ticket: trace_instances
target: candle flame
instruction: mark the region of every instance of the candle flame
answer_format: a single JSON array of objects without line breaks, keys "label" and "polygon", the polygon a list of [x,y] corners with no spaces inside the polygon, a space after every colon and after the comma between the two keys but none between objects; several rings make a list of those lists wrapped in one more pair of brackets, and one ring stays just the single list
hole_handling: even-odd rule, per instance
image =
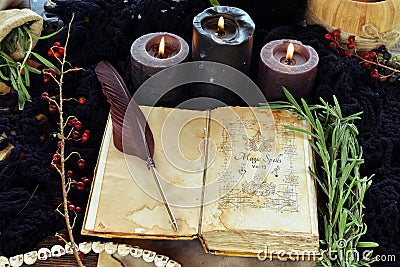
[{"label": "candle flame", "polygon": [[294,46],[293,43],[289,43],[287,50],[286,58],[285,59],[287,60],[291,60],[293,57],[294,50]]},{"label": "candle flame", "polygon": [[162,37],[160,42],[158,54],[161,58],[162,57],[164,56],[165,45],[165,42],[164,37]]},{"label": "candle flame", "polygon": [[223,16],[220,16],[219,20],[218,21],[218,31],[220,31],[224,30],[224,20]]}]

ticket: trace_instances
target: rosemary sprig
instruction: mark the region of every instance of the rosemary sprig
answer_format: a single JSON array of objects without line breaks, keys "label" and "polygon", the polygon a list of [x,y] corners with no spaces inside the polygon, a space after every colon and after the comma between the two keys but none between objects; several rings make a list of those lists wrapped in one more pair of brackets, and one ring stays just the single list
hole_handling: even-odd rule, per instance
[{"label": "rosemary sprig", "polygon": [[[20,110],[23,109],[26,101],[30,101],[31,99],[28,89],[30,86],[30,73],[41,74],[41,71],[35,68],[31,67],[27,64],[28,59],[30,59],[32,55],[40,62],[47,67],[55,69],[58,74],[59,72],[58,68],[38,54],[32,51],[33,43],[33,38],[30,32],[28,24],[12,29],[10,33],[0,42],[0,79],[9,83],[18,94],[18,105]],[[24,56],[22,62],[16,61],[8,55],[19,50],[22,52]]]},{"label": "rosemary sprig", "polygon": [[315,172],[310,171],[317,181],[320,190],[327,202],[319,204],[319,210],[324,222],[324,231],[321,243],[325,247],[321,249],[321,257],[317,259],[317,266],[368,266],[376,260],[372,256],[372,249],[362,254],[358,252],[357,248],[370,248],[377,247],[378,243],[370,242],[361,242],[360,238],[367,232],[367,226],[363,221],[363,202],[365,194],[372,182],[371,177],[361,177],[359,170],[364,161],[362,157],[362,150],[357,139],[358,131],[354,121],[360,119],[361,112],[344,117],[337,99],[333,97],[335,103],[332,105],[320,98],[321,105],[308,105],[303,98],[299,104],[284,87],[284,92],[289,102],[282,101],[272,102],[261,108],[282,109],[288,110],[302,119],[310,123],[313,133],[295,128],[289,129],[312,136],[311,145],[316,155],[315,159],[317,168]]}]

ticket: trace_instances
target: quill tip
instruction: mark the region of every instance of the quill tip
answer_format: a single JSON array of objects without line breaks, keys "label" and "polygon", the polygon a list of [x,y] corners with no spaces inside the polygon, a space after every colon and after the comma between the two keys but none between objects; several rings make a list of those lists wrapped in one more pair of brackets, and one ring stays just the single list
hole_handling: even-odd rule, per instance
[{"label": "quill tip", "polygon": [[178,226],[176,221],[172,221],[172,226],[175,231],[179,233],[179,231]]}]

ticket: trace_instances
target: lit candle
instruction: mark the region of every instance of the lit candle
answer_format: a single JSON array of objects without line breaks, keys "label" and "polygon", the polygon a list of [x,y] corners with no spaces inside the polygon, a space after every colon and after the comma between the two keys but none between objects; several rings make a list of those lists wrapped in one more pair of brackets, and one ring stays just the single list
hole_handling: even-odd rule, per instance
[{"label": "lit candle", "polygon": [[134,88],[137,89],[143,82],[156,73],[171,66],[178,64],[187,60],[189,49],[188,44],[179,36],[169,33],[151,33],[143,36],[134,41],[131,47],[131,71]]},{"label": "lit candle", "polygon": [[252,48],[254,30],[255,26],[253,21],[248,14],[239,8],[223,6],[219,6],[209,8],[197,15],[193,21],[193,29],[192,56],[193,60],[213,61],[225,64],[233,67],[247,74],[249,71]]},{"label": "lit candle", "polygon": [[312,90],[317,70],[318,60],[318,55],[312,47],[303,45],[301,42],[293,40],[277,40],[267,43],[262,49],[260,55],[260,61],[258,75],[258,85],[268,101],[277,100],[284,100],[286,99],[281,86],[286,87],[293,95],[297,99],[308,97]]}]

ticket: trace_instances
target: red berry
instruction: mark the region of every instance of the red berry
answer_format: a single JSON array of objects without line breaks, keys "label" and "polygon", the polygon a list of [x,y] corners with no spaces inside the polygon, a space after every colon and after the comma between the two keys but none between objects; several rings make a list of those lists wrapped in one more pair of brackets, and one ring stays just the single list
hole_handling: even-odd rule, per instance
[{"label": "red berry", "polygon": [[369,54],[370,58],[372,59],[376,57],[376,53],[374,51],[370,51]]},{"label": "red berry", "polygon": [[86,183],[84,184],[89,185],[91,183],[91,179],[90,179],[86,177],[82,177],[81,179],[83,183]]},{"label": "red berry", "polygon": [[71,201],[69,200],[67,200],[67,206],[70,205],[71,205]]},{"label": "red berry", "polygon": [[50,78],[46,76],[44,76],[43,79],[43,83],[48,83],[50,80]]},{"label": "red berry", "polygon": [[333,37],[338,38],[340,35],[340,31],[337,29],[335,29],[332,33]]},{"label": "red berry", "polygon": [[88,129],[84,130],[84,134],[85,133],[89,135],[90,135],[90,131],[91,130]]},{"label": "red berry", "polygon": [[351,43],[354,43],[355,41],[355,36],[351,35],[348,37],[348,41]]},{"label": "red berry", "polygon": [[77,130],[81,130],[83,126],[82,122],[78,120],[77,120],[74,125],[74,128]]},{"label": "red berry", "polygon": [[80,213],[84,210],[80,207],[78,205],[76,208],[75,206],[75,211],[78,213]]},{"label": "red berry", "polygon": [[82,142],[86,142],[88,140],[89,136],[88,134],[84,132],[81,137],[82,141]]},{"label": "red berry", "polygon": [[86,186],[85,185],[84,183],[80,181],[81,182],[77,182],[76,185],[77,190],[81,191],[82,193],[84,191]]},{"label": "red berry", "polygon": [[70,119],[68,123],[68,125],[73,126],[74,128],[75,123],[79,120],[75,117],[71,119]]},{"label": "red berry", "polygon": [[61,156],[58,154],[54,154],[52,158],[53,159],[53,163],[60,163],[61,159]]},{"label": "red berry", "polygon": [[329,33],[327,33],[327,35],[326,33],[324,37],[325,39],[325,40],[329,41],[333,40],[333,36]]},{"label": "red berry", "polygon": [[58,53],[61,53],[59,54],[64,55],[65,51],[64,47],[59,47],[58,49]]},{"label": "red berry", "polygon": [[334,49],[338,48],[338,44],[337,43],[332,41],[333,42],[330,42],[329,46]]},{"label": "red berry", "polygon": [[49,104],[49,112],[50,114],[54,114],[57,113],[58,109],[56,105],[51,104],[50,106]]},{"label": "red berry", "polygon": [[84,253],[82,252],[80,252],[78,253],[80,260],[83,260],[84,258]]},{"label": "red berry", "polygon": [[368,68],[370,66],[370,62],[363,62],[364,66],[364,67]]},{"label": "red berry", "polygon": [[78,101],[80,105],[81,104],[82,105],[86,103],[86,101],[87,101],[85,97],[80,97]]},{"label": "red berry", "polygon": [[82,170],[86,168],[86,160],[81,158],[81,160],[80,158],[77,162],[77,167]]},{"label": "red berry", "polygon": [[67,176],[67,177],[71,178],[74,174],[75,173],[71,170],[68,170],[66,174]]},{"label": "red berry", "polygon": [[65,245],[65,242],[62,238],[58,238],[57,241],[58,244],[61,245]]},{"label": "red berry", "polygon": [[352,53],[351,52],[346,50],[345,52],[344,50],[344,55],[347,57],[351,57],[352,55]]},{"label": "red berry", "polygon": [[371,78],[375,79],[379,77],[379,73],[377,69],[376,68],[372,68],[371,71],[370,75],[371,77]]},{"label": "red berry", "polygon": [[48,101],[49,97],[49,93],[45,92],[44,91],[41,95],[42,100],[47,101]]},{"label": "red berry", "polygon": [[385,77],[381,77],[380,80],[382,82],[384,82],[388,79]]},{"label": "red berry", "polygon": [[79,131],[73,131],[72,134],[72,138],[77,140],[78,139],[82,136],[81,135]]},{"label": "red berry", "polygon": [[60,148],[61,148],[62,142],[60,141],[57,142],[57,147]]},{"label": "red berry", "polygon": [[58,52],[55,52],[54,55],[56,58],[61,58],[62,54]]},{"label": "red berry", "polygon": [[347,46],[348,49],[354,49],[355,46],[354,43],[348,43]]},{"label": "red berry", "polygon": [[54,42],[53,45],[55,47],[60,47],[61,46],[60,42]]},{"label": "red berry", "polygon": [[57,73],[56,72],[53,68],[47,68],[42,71],[46,73],[44,74],[53,75],[51,76],[56,76]]},{"label": "red berry", "polygon": [[54,54],[52,50],[53,49],[49,49],[47,52],[47,55],[50,57],[52,57]]},{"label": "red berry", "polygon": [[75,206],[71,204],[69,205],[68,206],[68,210],[71,211],[75,211]]},{"label": "red berry", "polygon": [[368,53],[364,53],[363,56],[364,59],[368,60],[370,58],[370,54]]}]

